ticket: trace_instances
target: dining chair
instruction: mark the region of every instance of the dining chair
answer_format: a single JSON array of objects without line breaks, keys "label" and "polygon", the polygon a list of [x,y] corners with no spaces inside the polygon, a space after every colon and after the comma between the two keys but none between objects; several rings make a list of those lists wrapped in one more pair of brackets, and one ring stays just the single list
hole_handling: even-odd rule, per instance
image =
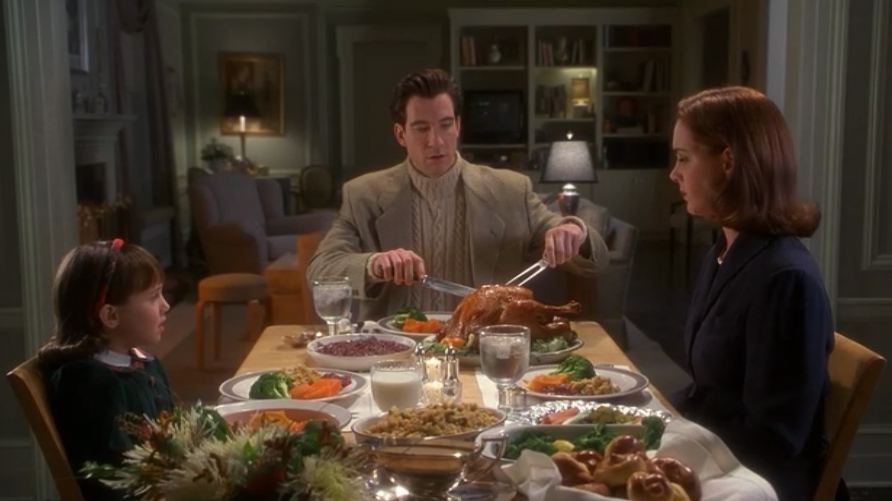
[{"label": "dining chair", "polygon": [[830,354],[828,362],[829,387],[825,402],[825,431],[829,444],[828,452],[814,497],[816,501],[830,500],[834,498],[851,443],[874,390],[880,374],[885,362],[884,358],[856,342],[838,333],[834,333],[834,346]]},{"label": "dining chair", "polygon": [[69,463],[51,413],[46,393],[42,374],[36,356],[26,361],[8,373],[7,377],[46,460],[61,499],[79,501],[84,499],[77,481],[77,478]]}]

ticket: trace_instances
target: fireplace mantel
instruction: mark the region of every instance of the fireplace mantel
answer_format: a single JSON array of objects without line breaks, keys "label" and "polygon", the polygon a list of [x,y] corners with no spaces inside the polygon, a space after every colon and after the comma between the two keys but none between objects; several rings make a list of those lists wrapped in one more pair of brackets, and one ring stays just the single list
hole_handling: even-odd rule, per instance
[{"label": "fireplace mantel", "polygon": [[119,132],[125,127],[136,120],[136,115],[90,115],[74,114],[74,125],[75,165],[80,166],[99,163],[103,165],[104,173],[104,185],[105,201],[111,203],[116,200],[121,192],[117,146]]},{"label": "fireplace mantel", "polygon": [[136,120],[136,115],[98,115],[76,114],[74,117],[74,133],[75,141],[108,141],[115,142],[119,131],[128,124]]}]

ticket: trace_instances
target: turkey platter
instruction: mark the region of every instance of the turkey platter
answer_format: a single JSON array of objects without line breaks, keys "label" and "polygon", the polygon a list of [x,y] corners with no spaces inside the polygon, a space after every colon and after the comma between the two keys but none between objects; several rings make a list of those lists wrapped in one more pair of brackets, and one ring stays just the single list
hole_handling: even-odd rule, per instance
[{"label": "turkey platter", "polygon": [[534,300],[532,291],[524,287],[499,285],[484,285],[465,296],[457,306],[451,318],[435,339],[439,342],[445,339],[460,339],[465,346],[475,349],[477,344],[476,333],[483,327],[501,324],[523,325],[530,329],[532,341],[545,341],[560,337],[570,342],[575,336],[565,315],[577,315],[581,310],[580,304],[574,301],[558,306],[547,305]]}]

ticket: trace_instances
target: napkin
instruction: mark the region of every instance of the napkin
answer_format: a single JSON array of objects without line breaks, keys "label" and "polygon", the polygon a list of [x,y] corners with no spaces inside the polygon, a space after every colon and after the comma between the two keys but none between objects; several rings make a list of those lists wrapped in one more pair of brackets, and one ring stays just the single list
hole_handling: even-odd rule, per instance
[{"label": "napkin", "polygon": [[[648,452],[652,456],[668,456],[676,458],[696,471],[701,481],[702,501],[777,501],[777,496],[768,482],[739,463],[720,438],[705,428],[685,419],[676,417],[667,426],[661,441],[661,447],[655,452]],[[502,466],[502,473],[516,483],[519,492],[527,496],[530,501],[597,501],[617,499],[566,487],[560,485],[561,477],[559,471],[547,455],[525,449],[515,463]]]}]

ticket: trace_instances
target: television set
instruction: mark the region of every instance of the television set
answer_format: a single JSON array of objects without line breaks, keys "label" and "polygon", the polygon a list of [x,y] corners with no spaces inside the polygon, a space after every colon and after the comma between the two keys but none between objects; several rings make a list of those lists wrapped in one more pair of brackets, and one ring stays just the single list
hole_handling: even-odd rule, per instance
[{"label": "television set", "polygon": [[519,90],[466,90],[463,95],[464,105],[462,121],[463,139],[464,143],[485,144],[525,143],[524,130],[524,99],[523,92]]}]

